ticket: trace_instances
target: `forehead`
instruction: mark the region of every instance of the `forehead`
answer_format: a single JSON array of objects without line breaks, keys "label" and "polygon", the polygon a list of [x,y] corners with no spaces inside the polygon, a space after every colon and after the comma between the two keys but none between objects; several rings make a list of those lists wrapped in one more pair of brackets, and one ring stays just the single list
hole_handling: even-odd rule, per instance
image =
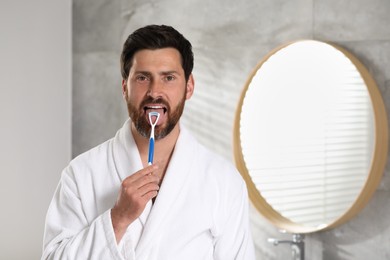
[{"label": "forehead", "polygon": [[156,66],[168,66],[181,67],[181,56],[178,50],[174,48],[163,48],[161,49],[157,49],[153,50],[147,49],[140,50],[135,53],[133,57],[132,67],[137,67],[137,68],[141,67]]}]

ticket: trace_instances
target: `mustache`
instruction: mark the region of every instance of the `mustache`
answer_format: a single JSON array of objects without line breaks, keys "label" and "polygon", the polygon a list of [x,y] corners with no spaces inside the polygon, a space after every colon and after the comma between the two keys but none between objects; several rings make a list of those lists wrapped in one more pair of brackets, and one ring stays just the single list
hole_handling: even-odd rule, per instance
[{"label": "mustache", "polygon": [[140,106],[141,110],[142,108],[143,110],[146,105],[164,105],[169,111],[170,107],[167,101],[160,97],[156,98],[147,97],[149,98],[146,98],[141,102]]}]

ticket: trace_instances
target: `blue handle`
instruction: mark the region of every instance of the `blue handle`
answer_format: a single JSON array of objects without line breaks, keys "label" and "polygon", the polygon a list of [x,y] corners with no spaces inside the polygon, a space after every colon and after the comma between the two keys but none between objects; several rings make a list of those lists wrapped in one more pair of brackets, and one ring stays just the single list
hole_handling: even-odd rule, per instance
[{"label": "blue handle", "polygon": [[153,162],[154,150],[154,138],[150,138],[149,143],[149,148],[148,163],[150,166]]}]

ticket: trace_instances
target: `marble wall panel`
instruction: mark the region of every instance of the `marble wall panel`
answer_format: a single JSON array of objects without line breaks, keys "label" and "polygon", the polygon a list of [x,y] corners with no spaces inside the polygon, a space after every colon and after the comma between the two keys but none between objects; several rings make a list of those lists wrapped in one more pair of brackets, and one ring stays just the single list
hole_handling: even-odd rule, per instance
[{"label": "marble wall panel", "polygon": [[120,38],[123,28],[122,18],[120,14],[121,12],[121,6],[119,1],[95,0],[85,0],[81,1],[73,1],[72,11],[73,17],[72,16],[73,21],[72,25],[73,31],[73,53],[86,53],[104,51],[110,51],[117,52],[120,48],[122,44],[122,39]]},{"label": "marble wall panel", "polygon": [[72,153],[74,157],[112,137],[123,123],[127,115],[126,105],[122,98],[121,79],[119,68],[119,64],[118,53],[108,52],[90,52],[82,54],[73,54],[73,83],[72,128]]},{"label": "marble wall panel", "polygon": [[389,40],[390,36],[390,28],[388,25],[390,22],[390,17],[388,14],[390,7],[390,2],[386,0],[370,0],[340,1],[334,0],[324,1],[316,0],[313,7],[314,15],[314,34],[316,38],[324,39],[332,41],[364,41],[385,40]]}]

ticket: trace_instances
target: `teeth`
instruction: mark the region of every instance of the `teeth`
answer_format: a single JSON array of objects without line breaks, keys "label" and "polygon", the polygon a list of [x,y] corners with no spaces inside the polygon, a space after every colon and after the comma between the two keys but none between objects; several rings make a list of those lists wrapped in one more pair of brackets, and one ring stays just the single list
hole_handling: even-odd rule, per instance
[{"label": "teeth", "polygon": [[161,106],[148,106],[148,109],[163,109],[163,107]]},{"label": "teeth", "polygon": [[144,107],[144,111],[149,110],[154,110],[159,109],[163,110],[163,113],[166,113],[167,112],[167,108],[165,106],[157,105],[149,105],[151,106],[146,106]]}]

